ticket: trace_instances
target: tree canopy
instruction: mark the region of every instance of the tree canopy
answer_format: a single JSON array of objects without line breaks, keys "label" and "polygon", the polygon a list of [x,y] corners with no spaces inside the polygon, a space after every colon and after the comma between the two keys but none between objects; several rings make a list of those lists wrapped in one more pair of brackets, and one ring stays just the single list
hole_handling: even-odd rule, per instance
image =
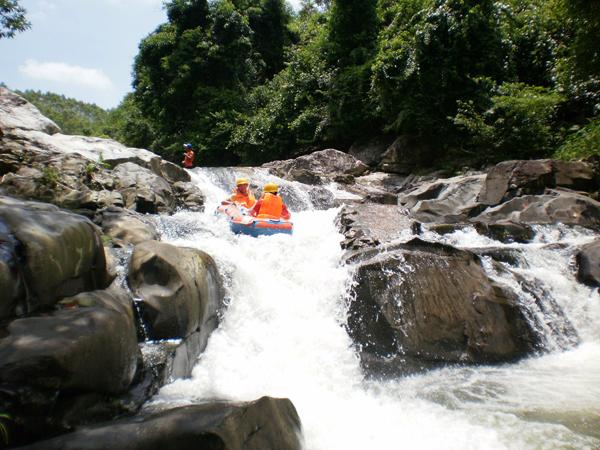
[{"label": "tree canopy", "polygon": [[21,32],[27,29],[31,26],[25,15],[27,10],[20,6],[18,0],[0,0],[0,38],[12,38],[17,32]]},{"label": "tree canopy", "polygon": [[142,40],[134,65],[134,91],[110,114],[105,131],[129,144],[150,149],[178,161],[182,142],[193,142],[199,150],[200,165],[251,164],[292,157],[325,146],[347,150],[352,144],[385,135],[406,136],[432,152],[421,159],[441,166],[486,164],[504,158],[524,158],[557,155],[563,157],[589,156],[592,148],[600,152],[600,120],[600,2],[576,0],[304,0],[298,13],[290,10],[284,0],[172,0],[165,3],[168,20]]}]

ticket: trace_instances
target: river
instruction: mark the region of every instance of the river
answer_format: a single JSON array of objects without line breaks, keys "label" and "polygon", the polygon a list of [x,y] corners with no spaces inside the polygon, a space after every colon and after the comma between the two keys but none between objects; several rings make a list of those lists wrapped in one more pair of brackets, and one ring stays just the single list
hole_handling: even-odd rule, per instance
[{"label": "river", "polygon": [[[493,366],[450,367],[388,381],[365,379],[359,361],[344,327],[347,303],[346,293],[352,277],[352,268],[339,263],[343,252],[339,245],[342,238],[333,222],[338,210],[316,210],[300,186],[287,184],[288,192],[293,192],[294,234],[256,238],[232,235],[224,218],[212,213],[237,175],[231,170],[194,169],[193,178],[207,196],[205,213],[182,212],[159,220],[163,240],[172,244],[200,248],[214,257],[223,275],[228,307],[189,379],[176,381],[164,387],[147,407],[183,405],[218,399],[249,402],[265,395],[291,398],[303,423],[303,440],[307,450],[394,449],[600,449],[600,297],[597,292],[574,281],[570,246],[591,240],[590,232],[557,227],[538,227],[536,240],[529,244],[511,244],[521,255],[522,262],[517,270],[526,279],[536,280],[545,300],[559,306],[565,317],[552,317],[554,308],[531,309],[548,351],[517,363]],[[467,229],[443,237],[426,231],[423,239],[448,243],[464,249],[502,245]],[[581,344],[564,349],[569,336],[562,336],[558,325],[566,320],[578,335]],[[490,263],[490,275],[519,291],[519,283],[505,274],[494,273]],[[259,170],[251,175],[262,184],[267,175]],[[520,291],[524,303],[528,294]]]}]

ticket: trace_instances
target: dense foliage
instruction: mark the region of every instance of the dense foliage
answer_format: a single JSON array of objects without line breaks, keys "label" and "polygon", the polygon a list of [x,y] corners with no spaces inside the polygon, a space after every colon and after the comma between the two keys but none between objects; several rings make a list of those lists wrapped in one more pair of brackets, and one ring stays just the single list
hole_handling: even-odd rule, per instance
[{"label": "dense foliage", "polygon": [[83,102],[70,98],[52,93],[43,93],[39,91],[28,90],[23,92],[17,92],[30,102],[37,106],[41,113],[55,122],[65,134],[73,134],[90,136],[107,137],[114,133],[109,122],[110,113],[96,105]]},{"label": "dense foliage", "polygon": [[199,151],[199,164],[253,164],[290,157],[327,145],[345,150],[353,143],[383,135],[406,136],[428,155],[419,160],[445,166],[456,164],[484,164],[507,158],[527,158],[557,155],[573,158],[597,154],[600,105],[600,1],[576,0],[304,0],[301,10],[293,13],[283,0],[171,0],[166,3],[168,20],[141,42],[134,66],[134,90],[110,116],[103,132],[134,146],[146,147],[178,161],[182,142],[193,142]]}]

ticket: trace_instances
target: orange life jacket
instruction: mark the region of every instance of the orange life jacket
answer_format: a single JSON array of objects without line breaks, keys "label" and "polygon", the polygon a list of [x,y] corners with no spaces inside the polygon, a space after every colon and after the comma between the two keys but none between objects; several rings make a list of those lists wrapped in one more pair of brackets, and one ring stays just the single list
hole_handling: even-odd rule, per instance
[{"label": "orange life jacket", "polygon": [[281,219],[281,216],[283,208],[283,203],[282,198],[277,195],[265,193],[262,198],[262,203],[258,212],[257,218],[277,219]]},{"label": "orange life jacket", "polygon": [[192,168],[193,166],[194,159],[195,155],[193,151],[189,150],[184,153],[184,157],[183,164],[185,168]]},{"label": "orange life jacket", "polygon": [[253,207],[256,202],[256,197],[248,190],[247,196],[241,193],[235,189],[230,197],[230,201],[249,209]]}]

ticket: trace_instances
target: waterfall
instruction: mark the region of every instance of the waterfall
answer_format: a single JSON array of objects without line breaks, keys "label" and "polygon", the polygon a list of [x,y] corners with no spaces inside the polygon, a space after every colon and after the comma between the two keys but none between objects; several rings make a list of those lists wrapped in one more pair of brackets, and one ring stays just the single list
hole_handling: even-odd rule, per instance
[{"label": "waterfall", "polygon": [[[519,254],[519,265],[504,271],[487,264],[488,275],[519,292],[525,303],[534,295],[541,308],[531,313],[550,351],[515,364],[469,367],[450,367],[389,381],[365,379],[352,344],[344,328],[346,313],[345,292],[352,269],[341,264],[340,236],[333,222],[337,209],[316,210],[313,198],[303,186],[278,179],[293,216],[295,234],[255,238],[232,235],[225,220],[212,212],[221,200],[226,197],[237,176],[249,176],[256,186],[274,178],[259,169],[193,169],[193,179],[207,196],[205,213],[182,212],[158,219],[163,240],[177,245],[201,248],[214,257],[224,278],[228,305],[218,329],[213,333],[189,380],[177,380],[163,388],[146,408],[200,403],[216,399],[247,401],[266,395],[291,398],[302,420],[306,450],[389,449],[600,449],[600,299],[598,293],[577,283],[570,269],[572,244],[591,239],[589,231],[540,226],[535,243],[503,245],[468,230],[441,236],[426,231],[424,238],[466,248],[502,246]],[[560,326],[567,322],[581,343],[575,348]],[[525,291],[515,276],[531,281],[540,292]],[[331,196],[339,194],[330,187]],[[560,313],[565,319],[552,316]]]}]

